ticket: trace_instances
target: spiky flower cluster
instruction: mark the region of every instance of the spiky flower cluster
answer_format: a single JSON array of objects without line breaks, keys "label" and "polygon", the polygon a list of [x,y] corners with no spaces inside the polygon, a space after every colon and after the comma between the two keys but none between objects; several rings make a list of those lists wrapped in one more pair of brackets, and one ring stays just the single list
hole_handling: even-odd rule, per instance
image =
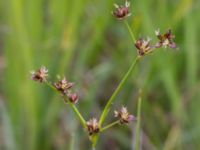
[{"label": "spiky flower cluster", "polygon": [[114,4],[114,5],[116,9],[113,11],[112,10],[113,17],[114,15],[117,19],[122,20],[127,17],[131,15],[129,12],[130,2],[126,1],[124,6],[120,6],[116,4]]},{"label": "spiky flower cluster", "polygon": [[[62,79],[60,79],[56,82],[52,84],[52,87],[53,87],[63,96],[67,98],[70,102],[75,103],[78,101],[78,97],[77,93],[73,93],[71,90],[71,89],[74,85],[74,83],[67,81],[65,77]],[[51,84],[47,81],[48,71],[46,68],[47,67],[42,66],[42,67],[37,70],[38,71],[33,71],[31,72],[31,76],[32,80],[40,82],[40,83],[45,82],[49,84]]]},{"label": "spiky flower cluster", "polygon": [[[117,121],[122,124],[129,123],[132,121],[136,121],[136,117],[130,114],[127,109],[126,107],[122,106],[123,107],[119,110],[115,110],[114,113],[114,117],[117,118]],[[90,119],[90,120],[86,122],[87,126],[88,132],[90,136],[99,132],[100,130],[100,126],[98,120],[95,118],[94,118]]]},{"label": "spiky flower cluster", "polygon": [[155,33],[158,39],[157,43],[155,45],[151,45],[150,41],[152,40],[148,39],[146,40],[141,38],[141,39],[136,40],[135,45],[136,49],[137,47],[138,54],[139,56],[143,56],[149,53],[154,51],[152,50],[163,47],[164,48],[168,48],[175,49],[176,47],[176,45],[174,41],[173,40],[175,36],[172,33],[170,28],[166,33],[162,34],[164,35],[160,34],[159,28]]},{"label": "spiky flower cluster", "polygon": [[65,77],[62,79],[61,79],[54,83],[54,87],[60,92],[64,95],[68,93],[69,89],[71,89],[72,88],[74,84],[70,82],[67,81]]},{"label": "spiky flower cluster", "polygon": [[37,81],[41,83],[45,81],[46,81],[46,77],[48,76],[48,69],[45,68],[47,67],[42,66],[41,68],[36,71],[31,71],[31,79],[35,81]]},{"label": "spiky flower cluster", "polygon": [[133,115],[129,114],[129,113],[126,107],[123,106],[120,110],[116,111],[117,110],[114,111],[115,117],[117,117],[119,120],[121,124],[126,123],[128,123],[134,120],[136,120],[136,119]]},{"label": "spiky flower cluster", "polygon": [[159,40],[156,44],[155,47],[158,48],[162,47],[166,48],[168,47],[173,49],[176,48],[176,44],[173,40],[175,37],[172,33],[170,28],[165,34],[161,35],[163,34],[161,34],[159,28],[156,32],[155,30],[155,33],[157,37]]},{"label": "spiky flower cluster", "polygon": [[[33,71],[31,72],[31,76],[32,80],[37,81],[41,83],[43,82],[46,83],[52,87],[61,94],[64,98],[65,102],[71,102],[72,104],[77,103],[78,99],[78,95],[77,93],[73,93],[71,90],[74,85],[74,83],[67,81],[65,77],[61,79],[60,79],[52,84],[51,83],[47,81],[48,71],[45,66],[40,67],[37,71]],[[98,120],[95,118],[93,118],[91,119],[85,123],[89,135],[92,136],[93,134],[97,134],[100,130],[100,126]],[[116,117],[118,118],[119,122],[124,123],[128,123],[134,120],[134,116],[129,114],[126,108],[124,107],[123,106],[120,112],[119,110],[117,117],[116,115],[117,113],[117,111],[115,111],[115,117]],[[66,97],[67,99],[67,100],[65,99]]]},{"label": "spiky flower cluster", "polygon": [[135,43],[135,47],[136,47],[138,51],[138,55],[142,56],[151,51],[152,51],[153,47],[153,46],[150,45],[150,39],[147,39],[147,40],[140,38],[142,39],[138,39]]},{"label": "spiky flower cluster", "polygon": [[100,129],[99,124],[96,118],[94,118],[90,119],[90,120],[86,122],[88,132],[90,136],[94,134],[99,132]]},{"label": "spiky flower cluster", "polygon": [[[45,83],[58,92],[64,97],[65,102],[69,102],[70,106],[74,112],[75,112],[83,126],[87,131],[90,138],[93,143],[97,139],[92,139],[94,134],[95,135],[109,128],[114,125],[119,123],[122,124],[126,124],[136,120],[136,117],[135,117],[128,112],[127,108],[123,106],[121,109],[117,110],[114,111],[114,117],[118,119],[114,122],[102,128],[102,124],[108,114],[109,110],[114,98],[115,98],[121,87],[124,86],[125,82],[130,75],[136,63],[141,57],[154,51],[154,50],[162,47],[167,48],[172,48],[172,49],[176,48],[176,45],[174,41],[173,41],[175,36],[172,33],[170,29],[165,33],[161,34],[159,30],[155,31],[158,40],[155,44],[151,44],[151,40],[149,38],[145,39],[146,38],[140,38],[136,40],[127,22],[126,23],[126,24],[133,38],[134,44],[137,49],[138,55],[135,62],[133,64],[123,78],[119,85],[117,89],[112,95],[110,99],[108,101],[101,116],[99,121],[95,118],[89,119],[89,121],[85,121],[85,120],[79,111],[74,104],[78,102],[78,94],[74,92],[72,92],[72,89],[74,85],[74,83],[68,81],[65,77],[61,79],[60,79],[52,84],[51,83],[47,81],[48,71],[43,65],[41,68],[36,71],[31,71],[31,76],[32,80],[42,83]],[[130,16],[130,10],[129,12],[130,2],[126,1],[124,6],[120,6],[114,3],[115,9],[112,13],[115,18],[119,20],[123,20],[129,16]]]},{"label": "spiky flower cluster", "polygon": [[[152,45],[151,42],[150,38],[144,39],[146,38],[140,38],[135,41],[134,40],[134,44],[137,49],[138,54],[139,56],[143,56],[149,53],[153,52],[154,49],[161,48],[161,47],[175,49],[176,47],[176,45],[174,41],[173,40],[175,37],[172,33],[170,28],[166,33],[162,34],[161,34],[159,29],[155,31],[156,37],[157,35],[158,40],[155,45]],[[114,4],[115,8],[116,8],[112,13],[115,18],[119,20],[123,20],[130,16],[130,10],[129,12],[130,2],[126,1],[125,4],[125,6],[120,6],[116,4]]]}]

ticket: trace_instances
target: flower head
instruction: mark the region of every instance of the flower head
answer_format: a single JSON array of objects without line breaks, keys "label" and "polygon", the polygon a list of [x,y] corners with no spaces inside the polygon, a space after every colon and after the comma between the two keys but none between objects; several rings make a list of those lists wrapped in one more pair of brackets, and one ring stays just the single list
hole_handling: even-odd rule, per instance
[{"label": "flower head", "polygon": [[48,74],[48,69],[47,71],[46,67],[42,66],[41,68],[36,71],[32,71],[31,74],[31,79],[35,81],[37,81],[41,83],[45,81],[46,81],[46,77],[48,76],[47,72]]},{"label": "flower head", "polygon": [[70,102],[75,103],[78,101],[78,97],[77,93],[68,93],[67,96]]},{"label": "flower head", "polygon": [[114,4],[114,5],[116,9],[112,12],[113,16],[120,20],[121,20],[129,16],[130,16],[129,10],[130,4],[130,2],[126,1],[125,4],[125,6],[120,6],[116,4]]},{"label": "flower head", "polygon": [[120,123],[128,123],[136,119],[133,115],[129,114],[129,112],[128,112],[126,107],[123,106],[119,111],[114,111],[115,117],[117,117],[119,119]]},{"label": "flower head", "polygon": [[164,34],[163,35],[161,34],[159,29],[155,31],[155,33],[157,37],[159,40],[155,46],[157,48],[159,48],[163,46],[165,48],[167,48],[168,47],[173,49],[176,48],[176,44],[173,40],[175,37],[172,33],[170,29]]},{"label": "flower head", "polygon": [[66,94],[69,89],[75,84],[72,83],[67,81],[66,78],[62,78],[64,79],[57,81],[58,82],[54,83],[54,87],[63,94]]},{"label": "flower head", "polygon": [[150,45],[150,39],[148,38],[147,40],[140,38],[142,39],[138,39],[135,43],[135,46],[138,50],[138,55],[142,56],[146,54],[146,53],[151,51],[153,47]]},{"label": "flower head", "polygon": [[90,136],[94,134],[99,132],[100,128],[99,130],[99,124],[96,118],[94,118],[90,119],[90,120],[86,122],[86,127],[87,125],[88,132]]}]

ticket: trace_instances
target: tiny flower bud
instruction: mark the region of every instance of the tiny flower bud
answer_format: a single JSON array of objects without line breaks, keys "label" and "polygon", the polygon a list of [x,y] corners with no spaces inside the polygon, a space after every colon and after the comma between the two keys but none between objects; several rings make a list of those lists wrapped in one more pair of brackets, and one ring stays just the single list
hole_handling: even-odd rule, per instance
[{"label": "tiny flower bud", "polygon": [[62,78],[64,79],[57,81],[58,82],[54,83],[54,87],[63,94],[66,94],[67,92],[74,84],[67,81],[66,78]]},{"label": "tiny flower bud", "polygon": [[86,123],[89,135],[91,136],[92,135],[99,132],[99,124],[96,118],[93,118],[88,121]]},{"label": "tiny flower bud", "polygon": [[46,81],[46,77],[48,76],[47,72],[48,74],[48,69],[47,71],[46,67],[42,66],[39,70],[35,71],[32,71],[31,74],[31,79],[35,81],[37,81],[41,83],[45,81]]},{"label": "tiny flower bud", "polygon": [[117,117],[119,119],[120,123],[124,124],[122,123],[128,123],[134,120],[136,120],[136,118],[132,115],[128,114],[130,113],[128,112],[126,107],[122,107],[121,110],[117,111],[114,111],[115,117]]},{"label": "tiny flower bud", "polygon": [[166,48],[168,47],[173,49],[176,48],[176,45],[174,41],[172,40],[176,37],[173,35],[172,36],[171,30],[169,30],[164,34],[162,35],[158,29],[156,32],[155,30],[155,33],[157,37],[159,40],[156,44],[155,47],[158,48],[162,47],[162,45],[165,49]]},{"label": "tiny flower bud", "polygon": [[125,4],[125,6],[119,6],[116,4],[114,4],[114,5],[116,9],[117,10],[115,10],[112,12],[113,16],[120,20],[121,20],[129,16],[130,16],[129,10],[130,4],[130,2],[126,1]]},{"label": "tiny flower bud", "polygon": [[68,93],[67,96],[69,98],[70,102],[75,103],[78,101],[78,95],[75,93]]},{"label": "tiny flower bud", "polygon": [[146,54],[146,53],[151,51],[153,47],[150,45],[150,39],[144,40],[146,39],[139,39],[135,42],[135,46],[138,50],[138,55],[142,56]]}]

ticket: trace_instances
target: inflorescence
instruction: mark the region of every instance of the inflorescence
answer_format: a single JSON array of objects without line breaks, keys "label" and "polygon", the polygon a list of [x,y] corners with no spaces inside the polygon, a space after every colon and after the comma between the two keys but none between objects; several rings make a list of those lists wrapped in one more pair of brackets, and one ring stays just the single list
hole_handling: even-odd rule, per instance
[{"label": "inflorescence", "polygon": [[116,118],[118,118],[121,124],[126,123],[128,123],[134,120],[136,120],[136,119],[133,115],[129,114],[129,113],[126,107],[123,106],[120,110],[117,111],[116,109],[114,112],[114,114]]},{"label": "inflorescence", "polygon": [[[117,120],[103,128],[102,126],[101,117],[100,120],[101,123],[99,123],[98,119],[94,118],[88,120],[90,121],[85,121],[81,114],[75,106],[75,103],[79,102],[78,101],[78,95],[77,93],[72,91],[73,87],[74,87],[74,83],[68,81],[65,77],[53,83],[49,82],[47,79],[48,75],[48,71],[46,67],[43,66],[36,71],[32,71],[31,74],[31,79],[40,83],[45,83],[58,92],[59,92],[64,99],[65,102],[70,103],[70,107],[72,108],[79,118],[83,126],[87,131],[90,137],[114,125],[119,123],[121,124],[125,124],[138,120],[133,115],[129,114],[127,108],[123,106],[120,110],[115,110],[114,113],[114,117],[118,119]],[[176,48],[176,45],[174,41],[175,36],[172,33],[170,28],[166,33],[162,34],[161,35],[160,30],[155,30],[155,36],[156,34],[158,40],[156,44],[152,44],[150,38],[144,39],[146,38],[139,38],[137,39],[133,38],[134,42],[134,46],[136,47],[138,56],[139,58],[146,55],[147,54],[154,52],[155,49],[162,48],[172,48],[172,49]],[[120,6],[114,3],[115,9],[116,10],[112,11],[112,15],[117,19],[121,21],[125,20],[125,19],[131,15],[129,8],[130,8],[130,2],[126,1],[124,6]],[[125,78],[129,77],[127,76],[125,75]],[[128,26],[128,27],[130,31],[130,27]],[[110,109],[105,107],[105,109]],[[128,70],[128,74],[130,75],[129,72]],[[109,100],[108,103],[106,104],[109,104]],[[124,81],[126,80],[121,80]]]},{"label": "inflorescence", "polygon": [[[47,68],[43,66],[41,68],[36,71],[32,71],[31,74],[31,76],[32,80],[37,81],[40,83],[46,83],[52,87],[64,97],[64,101],[67,102],[69,102],[74,105],[74,104],[78,102],[78,94],[74,92],[71,91],[71,90],[74,85],[74,83],[67,81],[65,77],[63,79],[59,79],[59,80],[52,84],[47,80],[48,72]],[[89,135],[91,136],[99,132],[100,130],[100,126],[98,120],[95,118],[93,118],[86,122],[85,121],[85,125]],[[116,115],[117,112],[115,110],[115,118],[116,116],[121,124],[122,123],[128,123],[134,120],[135,117],[132,115],[130,115],[125,107],[122,107],[121,111],[119,111],[117,117]]]},{"label": "inflorescence", "polygon": [[129,11],[130,3],[131,2],[126,1],[125,4],[125,6],[120,6],[116,4],[114,4],[114,5],[116,9],[113,11],[112,10],[113,17],[114,15],[117,19],[122,20],[125,18],[129,17],[131,14]]},{"label": "inflorescence", "polygon": [[[150,38],[144,39],[146,38],[140,38],[135,41],[134,40],[134,44],[137,49],[138,54],[139,56],[143,56],[149,53],[154,52],[152,51],[158,48],[162,48],[160,47],[175,49],[176,47],[176,45],[174,41],[172,40],[176,37],[172,34],[171,29],[167,30],[167,32],[163,34],[161,34],[159,29],[155,31],[156,37],[157,35],[158,41],[157,40],[156,44],[153,45],[149,42],[151,42],[151,39]],[[117,19],[120,20],[124,20],[131,15],[129,8],[130,6],[130,2],[126,1],[124,6],[120,6],[116,4],[114,4],[115,9],[116,10],[112,11],[112,15]]]}]

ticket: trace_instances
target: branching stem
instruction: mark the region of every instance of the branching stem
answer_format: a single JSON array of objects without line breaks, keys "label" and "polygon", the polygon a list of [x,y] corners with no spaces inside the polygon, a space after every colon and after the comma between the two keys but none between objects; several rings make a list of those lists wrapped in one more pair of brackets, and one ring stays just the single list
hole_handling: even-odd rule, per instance
[{"label": "branching stem", "polygon": [[114,91],[112,95],[108,101],[104,109],[100,118],[99,124],[100,124],[101,127],[104,121],[107,116],[110,109],[110,107],[113,102],[122,88],[123,88],[127,80],[131,74],[135,67],[137,63],[141,57],[137,56],[132,63],[129,69],[122,79],[115,91]]},{"label": "branching stem", "polygon": [[[86,121],[85,120],[79,111],[74,104],[75,103],[70,102],[68,98],[67,97],[63,97],[65,101],[65,103],[66,101],[68,105],[69,103],[70,108],[71,108],[78,118],[84,129],[85,127],[86,129]],[[58,93],[60,91],[57,91],[57,90],[52,84],[47,81],[45,83],[52,89]]]},{"label": "branching stem", "polygon": [[119,124],[120,121],[118,120],[114,122],[110,124],[109,124],[101,129],[100,132],[102,132],[114,126],[115,125]]}]

